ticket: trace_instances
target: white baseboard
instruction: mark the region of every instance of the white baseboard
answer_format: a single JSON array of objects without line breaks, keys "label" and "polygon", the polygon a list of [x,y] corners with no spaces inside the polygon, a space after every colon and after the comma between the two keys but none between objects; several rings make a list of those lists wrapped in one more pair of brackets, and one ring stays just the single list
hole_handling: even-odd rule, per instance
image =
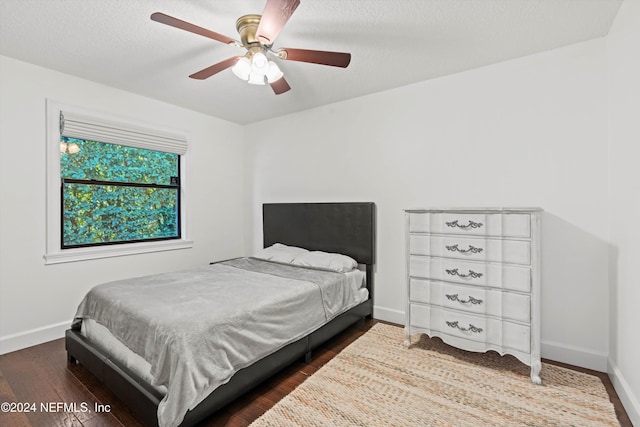
[{"label": "white baseboard", "polygon": [[374,306],[373,313],[373,317],[376,319],[398,324],[403,326],[405,322],[405,315],[404,311],[395,310],[382,307],[378,306]]},{"label": "white baseboard", "polygon": [[607,371],[618,396],[628,415],[631,421],[634,426],[640,426],[640,402],[633,392],[624,378],[621,372],[613,361],[609,359],[608,362],[608,367]]},{"label": "white baseboard", "polygon": [[70,328],[70,321],[60,322],[60,323],[6,336],[0,337],[0,355],[15,351],[53,340],[64,337],[65,331]]},{"label": "white baseboard", "polygon": [[598,353],[591,350],[544,340],[541,340],[541,357],[547,359],[602,372],[607,372],[607,361],[608,355],[603,353]]}]

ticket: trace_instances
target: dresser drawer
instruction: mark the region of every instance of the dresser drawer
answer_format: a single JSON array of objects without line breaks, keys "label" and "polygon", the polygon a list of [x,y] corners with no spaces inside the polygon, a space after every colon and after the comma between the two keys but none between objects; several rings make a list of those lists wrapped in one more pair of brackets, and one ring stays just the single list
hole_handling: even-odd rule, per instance
[{"label": "dresser drawer", "polygon": [[530,268],[513,265],[475,262],[444,258],[438,258],[414,255],[409,256],[409,275],[414,278],[421,278],[444,281],[463,283],[479,286],[485,286],[529,292],[531,285],[531,272]]},{"label": "dresser drawer", "polygon": [[[426,330],[435,335],[439,332],[443,334],[476,342],[485,343],[504,348],[508,348],[524,352],[529,352],[531,348],[530,338],[531,334],[530,327],[516,323],[443,309],[431,306],[411,303],[410,311],[411,326]],[[446,337],[442,337],[446,343]]]},{"label": "dresser drawer", "polygon": [[531,236],[530,215],[526,214],[507,213],[503,214],[498,213],[409,213],[409,232],[426,232],[438,234],[455,234],[528,238]]},{"label": "dresser drawer", "polygon": [[454,236],[446,236],[422,234],[418,235],[409,235],[409,253],[415,255],[425,255],[484,261],[513,263],[525,265],[529,265],[531,261],[531,249],[530,242],[526,241]]},{"label": "dresser drawer", "polygon": [[410,282],[410,302],[424,303],[468,312],[473,314],[486,315],[527,323],[531,322],[531,302],[530,295],[502,291],[480,287],[467,286],[412,278]]}]

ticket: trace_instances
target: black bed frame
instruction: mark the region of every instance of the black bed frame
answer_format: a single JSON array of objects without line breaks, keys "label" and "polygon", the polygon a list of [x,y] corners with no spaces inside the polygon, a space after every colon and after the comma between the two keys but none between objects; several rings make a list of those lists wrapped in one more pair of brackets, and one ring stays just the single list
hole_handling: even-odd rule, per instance
[{"label": "black bed frame", "polygon": [[[263,205],[263,247],[277,243],[348,255],[365,266],[369,299],[342,314],[304,338],[292,343],[236,373],[229,382],[217,388],[204,401],[187,413],[181,426],[191,426],[204,419],[292,363],[303,358],[308,361],[312,351],[326,341],[363,318],[373,316],[373,267],[375,263],[375,245],[376,215],[374,203],[278,203]],[[66,331],[65,342],[69,364],[80,363],[118,397],[147,425],[157,426],[157,407],[164,396],[131,371],[111,360],[109,355],[95,347],[79,333],[79,324]]]}]

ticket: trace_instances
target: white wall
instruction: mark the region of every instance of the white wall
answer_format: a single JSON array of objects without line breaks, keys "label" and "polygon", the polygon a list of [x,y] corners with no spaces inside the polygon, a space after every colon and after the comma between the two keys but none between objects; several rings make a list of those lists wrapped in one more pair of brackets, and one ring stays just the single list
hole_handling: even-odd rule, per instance
[{"label": "white wall", "polygon": [[[247,127],[248,159],[247,191],[251,212],[258,212],[262,202],[301,201],[374,201],[378,208],[378,253],[376,275],[375,317],[403,323],[406,293],[403,208],[425,206],[539,206],[545,209],[543,220],[542,353],[546,357],[605,371],[608,351],[609,319],[607,193],[607,154],[605,41],[601,39],[581,44],[266,121]],[[259,248],[261,232],[260,218],[249,219],[253,231],[246,248]]]},{"label": "white wall", "polygon": [[640,426],[640,326],[640,280],[638,274],[640,267],[640,169],[638,165],[640,157],[640,38],[640,2],[627,0],[623,3],[607,39],[609,74],[609,142],[611,252],[611,317],[609,369],[617,391],[635,425]]},{"label": "white wall", "polygon": [[[77,78],[0,56],[0,219],[0,354],[30,345],[61,337],[70,324],[78,304],[89,288],[104,281],[185,268],[244,253],[243,221],[241,216],[244,212],[244,172],[241,166],[244,158],[242,127],[228,122]],[[190,138],[187,191],[190,203],[190,237],[194,242],[193,248],[181,250],[45,266],[43,256],[45,249],[45,98],[51,98],[63,103],[102,111],[109,114],[186,131]]]}]

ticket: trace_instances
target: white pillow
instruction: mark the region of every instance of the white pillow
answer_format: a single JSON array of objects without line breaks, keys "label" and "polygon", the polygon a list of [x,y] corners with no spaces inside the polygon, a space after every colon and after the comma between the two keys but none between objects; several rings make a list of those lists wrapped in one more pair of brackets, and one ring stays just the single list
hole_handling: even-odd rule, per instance
[{"label": "white pillow", "polygon": [[277,243],[269,247],[263,249],[257,253],[254,257],[266,260],[284,263],[290,263],[298,256],[308,252],[308,250],[293,246],[289,246]]},{"label": "white pillow", "polygon": [[330,253],[319,251],[309,251],[307,252],[296,256],[292,263],[294,265],[327,269],[338,272],[347,272],[352,270],[357,267],[357,262],[353,259],[345,255],[334,253]]}]

